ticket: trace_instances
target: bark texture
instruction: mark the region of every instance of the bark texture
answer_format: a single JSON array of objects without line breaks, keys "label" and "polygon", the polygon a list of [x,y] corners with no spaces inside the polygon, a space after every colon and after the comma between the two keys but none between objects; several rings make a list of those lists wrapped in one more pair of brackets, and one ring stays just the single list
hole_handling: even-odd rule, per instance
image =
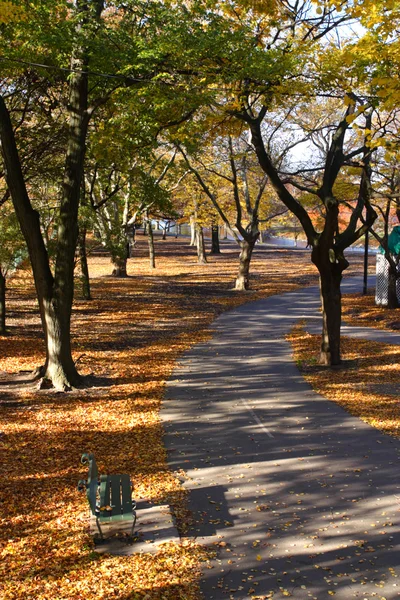
[{"label": "bark texture", "polygon": [[244,291],[249,289],[249,276],[250,264],[253,251],[254,247],[257,238],[249,240],[243,240],[239,243],[241,248],[239,258],[239,269],[235,284],[235,289],[239,291]]},{"label": "bark texture", "polygon": [[203,228],[199,225],[197,223],[196,228],[196,241],[197,249],[198,263],[201,264],[205,264],[207,263],[207,259],[205,250],[204,237]]},{"label": "bark texture", "polygon": [[4,335],[6,332],[6,279],[0,268],[0,334]]},{"label": "bark texture", "polygon": [[78,241],[79,257],[81,273],[82,297],[86,300],[91,300],[91,293],[89,272],[87,259],[86,242],[86,228],[81,227],[79,231]]},{"label": "bark texture", "polygon": [[341,284],[343,271],[348,267],[348,263],[344,256],[338,256],[320,240],[320,244],[313,248],[312,255],[312,260],[319,272],[320,280],[320,288],[321,306],[323,318],[323,324],[321,342],[320,360],[321,364],[335,366],[341,363],[340,337],[341,323]]},{"label": "bark texture", "polygon": [[127,277],[127,257],[122,257],[116,256],[112,258],[113,269],[112,274],[113,277],[122,278]]},{"label": "bark texture", "polygon": [[147,222],[148,230],[148,238],[149,256],[149,260],[150,268],[154,269],[156,267],[155,260],[155,253],[154,238],[152,226],[151,221],[149,218]]},{"label": "bark texture", "polygon": [[196,246],[196,237],[197,233],[196,224],[196,217],[195,215],[191,215],[190,220],[190,230],[191,232],[190,243],[189,245],[193,247]]},{"label": "bark texture", "polygon": [[211,242],[211,254],[219,254],[221,253],[219,240],[219,226],[217,225],[212,225],[211,230],[212,237]]},{"label": "bark texture", "polygon": [[388,302],[387,307],[393,309],[399,308],[399,303],[397,295],[397,283],[398,279],[397,266],[393,260],[389,262],[388,279]]},{"label": "bark texture", "polygon": [[40,374],[52,383],[56,389],[65,390],[78,385],[81,381],[73,360],[71,350],[70,326],[74,284],[74,264],[78,230],[77,219],[89,116],[87,109],[88,93],[88,77],[87,72],[88,60],[86,47],[82,43],[82,30],[89,20],[95,21],[100,15],[104,3],[98,2],[90,4],[78,1],[76,5],[77,14],[76,35],[77,42],[71,60],[71,72],[69,83],[67,142],[58,223],[57,242],[54,275],[51,270],[48,254],[41,232],[39,214],[32,207],[26,187],[11,120],[4,100],[0,96],[0,131],[2,152],[6,171],[6,177],[17,216],[27,245],[32,267],[46,345],[46,359]]}]

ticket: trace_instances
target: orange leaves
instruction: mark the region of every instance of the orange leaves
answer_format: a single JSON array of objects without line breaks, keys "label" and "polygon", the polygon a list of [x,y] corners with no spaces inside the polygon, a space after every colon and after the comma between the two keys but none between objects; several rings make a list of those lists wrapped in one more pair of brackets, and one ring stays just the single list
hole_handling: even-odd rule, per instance
[{"label": "orange leaves", "polygon": [[347,411],[387,434],[400,438],[400,406],[398,402],[398,384],[400,373],[400,347],[360,339],[342,338],[343,359],[347,367],[338,370],[322,369],[315,362],[315,357],[318,353],[320,342],[320,336],[306,334],[299,325],[293,329],[289,337],[294,352],[294,356],[304,376],[320,394],[342,406]]},{"label": "orange leaves", "polygon": [[353,325],[359,326],[374,327],[380,329],[396,330],[400,328],[400,320],[397,319],[397,311],[375,305],[374,299],[373,295],[362,296],[355,294],[347,294],[343,296],[342,305],[343,320]]},{"label": "orange leaves", "polygon": [[[275,251],[262,254],[255,250],[253,266],[253,293],[240,294],[232,290],[237,268],[238,249],[233,245],[223,248],[222,256],[210,258],[209,265],[199,266],[193,249],[188,248],[187,241],[169,239],[164,242],[157,240],[158,266],[155,272],[149,269],[144,240],[140,239],[128,267],[131,277],[121,280],[109,277],[112,268],[108,257],[96,255],[89,261],[94,301],[75,300],[72,325],[73,352],[81,373],[88,377],[88,387],[66,394],[55,394],[50,389],[39,392],[23,383],[27,376],[0,388],[0,409],[3,422],[0,435],[1,507],[7,507],[1,526],[4,544],[0,559],[0,583],[4,600],[27,598],[38,600],[112,600],[116,598],[182,600],[194,600],[197,596],[197,572],[205,551],[191,544],[165,545],[153,556],[145,554],[128,557],[96,556],[88,530],[88,510],[86,498],[75,490],[78,480],[86,476],[79,462],[82,451],[93,451],[101,471],[130,473],[135,486],[134,497],[172,505],[183,530],[188,520],[184,492],[177,475],[167,468],[163,432],[158,413],[164,390],[164,385],[181,353],[208,335],[207,327],[218,313],[229,308],[257,298],[295,288],[316,280],[316,273],[305,253]],[[9,282],[10,336],[0,339],[0,371],[16,372],[37,367],[45,358],[32,281],[22,274]],[[269,506],[260,504],[256,510],[268,510]]]}]

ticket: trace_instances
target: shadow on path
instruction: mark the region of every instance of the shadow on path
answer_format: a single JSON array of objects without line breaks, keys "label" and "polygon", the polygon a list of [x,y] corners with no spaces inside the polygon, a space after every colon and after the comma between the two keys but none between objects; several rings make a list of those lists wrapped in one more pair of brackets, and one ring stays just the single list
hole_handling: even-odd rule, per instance
[{"label": "shadow on path", "polygon": [[267,597],[323,600],[332,596],[345,600],[352,598],[400,598],[400,526],[399,522],[400,494],[399,470],[400,441],[384,435],[315,393],[302,378],[293,362],[285,334],[298,319],[319,320],[318,289],[308,289],[248,304],[223,315],[215,321],[213,338],[185,354],[168,385],[162,416],[165,422],[166,440],[171,468],[184,470],[188,476],[184,484],[190,491],[190,505],[194,518],[190,534],[199,541],[214,546],[218,555],[203,572],[202,589],[206,599]]}]

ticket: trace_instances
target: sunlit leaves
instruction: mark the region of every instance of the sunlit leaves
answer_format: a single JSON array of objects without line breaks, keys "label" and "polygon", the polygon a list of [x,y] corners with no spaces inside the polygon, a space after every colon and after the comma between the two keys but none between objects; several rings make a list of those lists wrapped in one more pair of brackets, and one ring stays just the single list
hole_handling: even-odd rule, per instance
[{"label": "sunlit leaves", "polygon": [[27,13],[24,6],[20,3],[16,1],[0,0],[0,23],[13,23],[27,19]]},{"label": "sunlit leaves", "polygon": [[[320,341],[319,337],[305,333],[301,326],[294,328],[289,337],[294,351],[294,356],[304,375],[317,392],[340,405],[353,415],[357,416],[379,430],[396,437],[400,437],[400,413],[397,397],[398,366],[400,350],[398,346],[392,346],[359,339],[343,338],[343,359],[354,362],[355,368],[343,369],[335,373],[318,367],[314,362]],[[368,305],[372,303],[372,296],[368,298],[349,298],[345,312],[345,319],[355,324],[361,320],[353,317],[354,309],[365,313],[362,323],[370,326],[373,312],[368,309]],[[370,317],[365,318],[368,312]]]}]

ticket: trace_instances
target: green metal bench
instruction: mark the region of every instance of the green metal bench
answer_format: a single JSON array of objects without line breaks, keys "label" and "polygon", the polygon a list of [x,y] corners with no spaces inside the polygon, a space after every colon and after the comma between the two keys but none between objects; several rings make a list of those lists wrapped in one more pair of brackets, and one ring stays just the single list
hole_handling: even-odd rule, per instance
[{"label": "green metal bench", "polygon": [[91,512],[96,518],[96,524],[102,540],[104,538],[100,524],[133,519],[131,534],[133,536],[136,519],[136,505],[132,498],[133,487],[129,475],[125,474],[121,475],[102,475],[99,477],[96,461],[94,455],[90,453],[84,453],[81,458],[81,463],[88,467],[89,471],[87,480],[80,480],[78,484],[78,491],[86,491],[86,493]]}]

